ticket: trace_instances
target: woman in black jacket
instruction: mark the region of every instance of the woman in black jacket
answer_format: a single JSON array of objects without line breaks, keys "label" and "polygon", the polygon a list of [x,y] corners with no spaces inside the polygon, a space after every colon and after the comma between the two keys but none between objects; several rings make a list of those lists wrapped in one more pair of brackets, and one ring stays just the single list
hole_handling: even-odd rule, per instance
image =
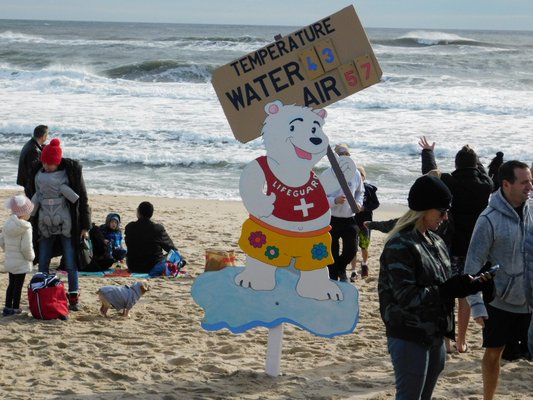
[{"label": "woman in black jacket", "polygon": [[[79,311],[79,290],[78,271],[81,240],[88,238],[88,234],[91,224],[91,212],[88,202],[88,198],[82,172],[82,167],[78,161],[63,157],[59,139],[53,139],[42,151],[41,160],[34,169],[29,184],[29,193],[32,197],[32,201],[37,205],[35,214],[32,221],[34,228],[34,246],[38,251],[39,272],[48,273],[51,259],[56,254],[54,246],[60,241],[63,256],[62,261],[63,268],[68,272],[68,288],[69,308],[73,311]],[[62,183],[57,187],[56,182]]]},{"label": "woman in black jacket", "polygon": [[454,298],[478,292],[486,284],[467,275],[452,276],[450,260],[447,248],[442,239],[434,233],[442,222],[446,220],[452,197],[448,188],[439,178],[425,175],[417,179],[409,191],[409,211],[400,218],[387,238],[380,260],[380,272],[378,282],[378,290],[381,315],[385,325],[389,351],[395,372],[396,399],[430,399],[438,378],[444,367],[445,359],[444,337],[454,338]]}]

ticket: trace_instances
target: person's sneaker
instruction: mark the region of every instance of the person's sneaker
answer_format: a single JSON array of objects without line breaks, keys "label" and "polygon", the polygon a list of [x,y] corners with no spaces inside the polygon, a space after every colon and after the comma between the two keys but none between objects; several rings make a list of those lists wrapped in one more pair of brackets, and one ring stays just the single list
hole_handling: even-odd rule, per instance
[{"label": "person's sneaker", "polygon": [[78,304],[80,303],[70,303],[69,306],[69,310],[72,311],[80,311],[81,309],[80,305]]},{"label": "person's sneaker", "polygon": [[3,312],[3,316],[6,317],[4,316],[9,316],[14,315],[15,312],[14,311],[12,308],[4,307]]},{"label": "person's sneaker", "polygon": [[361,267],[361,274],[362,278],[364,278],[368,277],[369,272],[368,265],[364,264],[362,264]]},{"label": "person's sneaker", "polygon": [[18,309],[13,309],[14,314],[20,314],[22,313],[22,309],[20,308],[16,308]]},{"label": "person's sneaker", "polygon": [[355,282],[356,278],[357,280],[357,272],[355,271],[354,270],[351,274],[350,278],[350,282],[353,282],[351,283]]}]

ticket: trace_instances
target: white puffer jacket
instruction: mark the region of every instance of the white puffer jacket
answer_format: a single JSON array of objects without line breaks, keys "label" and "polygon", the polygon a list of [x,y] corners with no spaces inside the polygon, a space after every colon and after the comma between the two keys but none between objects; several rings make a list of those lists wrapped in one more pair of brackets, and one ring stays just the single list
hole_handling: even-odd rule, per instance
[{"label": "white puffer jacket", "polygon": [[0,237],[0,246],[5,250],[5,271],[15,274],[21,274],[31,272],[35,255],[32,242],[32,225],[27,221],[20,219],[15,215],[11,215],[5,222],[2,234]]}]

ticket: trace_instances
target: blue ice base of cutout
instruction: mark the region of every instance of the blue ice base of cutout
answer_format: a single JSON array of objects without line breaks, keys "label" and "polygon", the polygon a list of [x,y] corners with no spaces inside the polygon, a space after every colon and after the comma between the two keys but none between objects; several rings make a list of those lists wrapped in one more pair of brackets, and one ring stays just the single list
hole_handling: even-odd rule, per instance
[{"label": "blue ice base of cutout", "polygon": [[205,330],[214,331],[226,328],[235,333],[241,333],[256,327],[263,327],[272,328],[284,322],[293,324],[302,328],[315,335],[329,338],[353,332],[359,319],[359,299],[358,290],[353,285],[343,282],[335,282],[343,292],[344,297],[343,301],[319,300],[303,297],[297,294],[296,287],[299,277],[299,272],[291,268],[278,268],[276,272],[276,287],[269,291],[258,291],[236,285],[234,281],[235,276],[242,271],[244,267],[228,267],[219,271],[213,272],[206,272],[197,277],[192,287],[192,297],[197,304],[205,310],[205,316],[202,322],[202,326]]}]

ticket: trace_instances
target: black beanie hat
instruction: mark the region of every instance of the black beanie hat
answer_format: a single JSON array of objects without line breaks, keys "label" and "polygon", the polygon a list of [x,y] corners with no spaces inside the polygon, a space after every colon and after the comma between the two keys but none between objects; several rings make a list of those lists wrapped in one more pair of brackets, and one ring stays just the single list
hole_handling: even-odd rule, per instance
[{"label": "black beanie hat", "polygon": [[423,211],[431,209],[449,209],[451,206],[452,195],[447,186],[443,183],[441,179],[432,176],[424,175],[416,180],[409,191],[408,200],[409,208],[414,211]]}]

